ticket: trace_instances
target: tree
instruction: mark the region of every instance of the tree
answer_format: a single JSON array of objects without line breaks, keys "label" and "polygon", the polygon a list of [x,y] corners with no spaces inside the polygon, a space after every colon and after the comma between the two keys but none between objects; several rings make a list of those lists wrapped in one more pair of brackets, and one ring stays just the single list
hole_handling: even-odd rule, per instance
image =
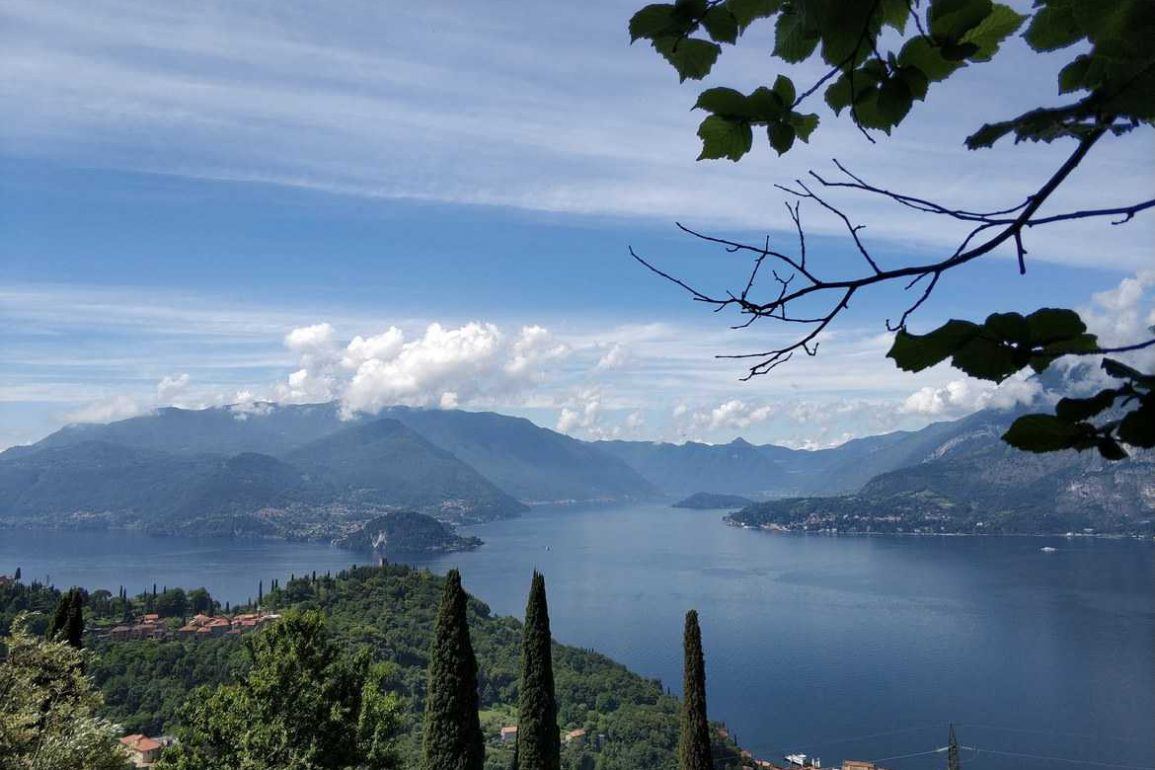
[{"label": "tree", "polygon": [[91,654],[61,642],[37,638],[27,628],[29,616],[22,613],[14,621],[10,637],[6,641],[9,656],[0,663],[0,767],[4,770],[127,770],[130,766],[118,742],[119,728],[98,716],[104,700],[84,670]]},{"label": "tree", "polygon": [[81,649],[83,642],[83,631],[84,627],[83,612],[84,592],[78,588],[73,588],[60,597],[46,632],[46,638],[52,641],[64,641],[76,649]]},{"label": "tree", "polygon": [[205,588],[201,587],[188,591],[187,598],[188,611],[194,614],[207,614],[213,611],[215,603],[208,591]]},{"label": "tree", "polygon": [[78,589],[71,592],[73,597],[68,609],[64,637],[68,644],[75,649],[81,649],[83,645],[84,622],[83,615],[83,595]]},{"label": "tree", "polygon": [[552,644],[544,577],[534,570],[523,629],[517,746],[519,770],[560,770],[560,735],[557,719],[557,708],[552,661]]},{"label": "tree", "polygon": [[163,755],[158,767],[181,770],[225,770],[230,767],[257,770],[383,770],[399,766],[392,746],[402,712],[398,698],[384,690],[385,667],[370,664],[366,655],[343,656],[328,635],[321,613],[292,611],[275,624],[245,639],[252,666],[241,680],[214,688],[199,687],[186,702],[179,745]]},{"label": "tree", "polygon": [[14,578],[16,581],[20,581],[22,577],[22,572],[20,567],[17,567],[14,573]]},{"label": "tree", "polygon": [[461,586],[460,573],[455,569],[448,573],[436,622],[430,654],[422,751],[422,770],[482,770],[485,756],[484,741],[479,719],[478,668],[470,637],[467,618],[467,596]]},{"label": "tree", "polygon": [[[1101,218],[1120,225],[1155,207],[1155,198],[1126,205],[1044,213],[1043,207],[1099,145],[1155,123],[1155,4],[1147,0],[1037,0],[1030,19],[1007,6],[987,0],[930,0],[924,14],[917,0],[679,0],[672,4],[649,4],[631,17],[631,40],[647,39],[684,79],[705,79],[726,45],[735,45],[753,26],[774,25],[773,58],[789,65],[820,58],[824,75],[802,88],[784,74],[747,94],[725,86],[702,90],[694,107],[708,113],[697,130],[703,146],[699,159],[740,159],[753,149],[753,128],[764,129],[770,146],[781,156],[819,127],[819,114],[800,111],[820,90],[835,116],[845,115],[872,143],[902,122],[935,86],[965,67],[994,60],[1003,42],[1026,24],[1023,38],[1039,54],[1074,47],[1075,55],[1057,74],[1058,91],[1067,101],[979,127],[965,141],[969,149],[988,148],[1008,136],[1019,142],[1073,142],[1073,151],[1033,193],[997,211],[978,211],[894,191],[867,181],[836,160],[836,177],[817,174],[782,187],[798,244],[796,249],[709,236],[678,224],[688,234],[752,257],[752,267],[738,288],[721,294],[707,293],[685,283],[630,250],[642,265],[687,290],[693,299],[715,309],[737,311],[743,328],[764,319],[802,330],[781,348],[733,357],[753,360],[745,379],[771,372],[800,352],[816,356],[820,338],[858,295],[883,285],[898,284],[917,293],[887,329],[896,334],[889,355],[902,370],[918,371],[945,361],[971,376],[999,383],[1022,370],[1043,371],[1061,357],[1119,355],[1155,346],[1155,337],[1103,347],[1074,310],[1045,307],[1032,314],[996,313],[980,322],[956,319],[923,335],[910,332],[907,323],[931,296],[945,273],[1005,248],[1015,256],[1019,273],[1026,273],[1027,232],[1057,222]],[[1108,356],[1100,364],[1113,383],[1090,398],[1063,398],[1051,413],[1020,416],[1003,437],[1010,445],[1033,452],[1096,449],[1105,459],[1124,459],[1128,447],[1155,447],[1155,375]],[[969,230],[956,247],[927,261],[887,266],[873,254],[854,219],[828,199],[833,189],[880,197],[920,214],[962,222]],[[801,214],[803,203],[834,219],[861,260],[862,272],[850,278],[828,277],[829,261],[808,252]]]},{"label": "tree", "polygon": [[678,753],[679,759],[679,770],[712,770],[711,742],[707,715],[704,659],[697,612],[691,609],[685,616],[684,641],[684,685]]}]

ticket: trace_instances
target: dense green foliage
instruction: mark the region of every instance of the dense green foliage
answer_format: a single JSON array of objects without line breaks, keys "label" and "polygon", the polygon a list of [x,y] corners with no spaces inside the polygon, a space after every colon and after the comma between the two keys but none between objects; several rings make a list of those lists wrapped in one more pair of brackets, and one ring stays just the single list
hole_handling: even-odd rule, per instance
[{"label": "dense green foliage", "polygon": [[552,644],[544,576],[534,570],[526,610],[521,653],[521,674],[518,707],[518,770],[557,770],[560,766],[560,739],[553,667]]},{"label": "dense green foliage", "polygon": [[484,766],[485,753],[484,740],[479,719],[479,701],[476,660],[469,633],[466,597],[458,570],[451,570],[446,578],[444,591],[437,617],[429,658],[422,751],[422,770],[481,770]]},{"label": "dense green foliage", "polygon": [[158,767],[174,770],[231,770],[236,767],[257,770],[384,770],[398,766],[392,740],[398,727],[400,707],[396,697],[387,692],[385,666],[371,664],[366,655],[343,655],[328,633],[321,612],[290,612],[280,621],[244,640],[252,663],[245,674],[232,683],[193,690],[183,709],[178,745],[164,753]]},{"label": "dense green foliage", "polygon": [[128,770],[129,764],[117,740],[119,734],[116,726],[100,716],[103,699],[83,670],[92,662],[92,655],[65,642],[44,640],[25,626],[23,614],[14,620],[7,642],[6,657],[0,661],[0,770]]},{"label": "dense green foliage", "polygon": [[[445,579],[421,570],[388,565],[295,579],[273,587],[264,595],[267,608],[322,611],[334,643],[347,655],[367,654],[371,662],[388,664],[382,688],[400,697],[405,711],[396,747],[406,767],[419,762],[431,645]],[[598,770],[672,769],[676,764],[678,703],[657,682],[642,678],[596,652],[556,644],[552,646],[558,725],[565,731],[584,727],[591,739],[562,747],[562,768],[576,770],[595,763]],[[237,683],[253,665],[242,638],[113,641],[92,634],[85,640],[92,652],[90,672],[108,700],[102,713],[129,732],[160,734],[175,731],[183,724],[182,703],[198,703],[197,686]],[[522,625],[513,618],[494,616],[484,604],[469,597],[467,607],[471,640],[477,657],[481,724],[487,743],[486,770],[507,770],[513,747],[497,740],[500,727],[517,723]],[[50,612],[61,595],[55,589],[18,585],[0,586],[0,622],[11,616],[14,605],[32,605]],[[96,603],[93,591],[87,609],[89,629],[113,622],[93,613],[98,605],[119,611],[119,597],[113,596]],[[739,766],[734,744],[716,738],[715,753],[720,769]],[[151,592],[127,599],[136,614],[153,600]]]},{"label": "dense green foliage", "polygon": [[698,615],[694,609],[686,613],[684,633],[684,672],[678,755],[679,759],[679,770],[712,770],[711,741],[707,712],[705,666]]}]

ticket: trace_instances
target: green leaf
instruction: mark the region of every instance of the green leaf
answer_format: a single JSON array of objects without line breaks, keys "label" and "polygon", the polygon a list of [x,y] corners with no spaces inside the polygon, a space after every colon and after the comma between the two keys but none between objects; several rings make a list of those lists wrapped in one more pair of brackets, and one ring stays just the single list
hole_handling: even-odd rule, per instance
[{"label": "green leaf", "polygon": [[1135,409],[1124,416],[1120,422],[1118,430],[1118,435],[1121,440],[1132,446],[1147,448],[1155,447],[1155,397],[1148,396],[1139,408]]},{"label": "green leaf", "polygon": [[944,80],[965,64],[958,61],[952,61],[945,59],[939,49],[935,47],[925,38],[920,36],[911,39],[903,47],[898,56],[898,63],[902,66],[912,66],[921,71],[928,81],[933,82]]},{"label": "green leaf", "polygon": [[983,326],[996,338],[1019,344],[1029,344],[1032,338],[1031,328],[1026,318],[1020,314],[1015,312],[1008,313],[997,313],[989,315]]},{"label": "green leaf", "polygon": [[1015,349],[984,336],[975,336],[958,350],[952,358],[952,365],[973,377],[995,382],[1001,382],[1024,367],[1026,361],[1020,358]]},{"label": "green leaf", "polygon": [[709,8],[702,20],[703,25],[710,37],[717,42],[723,42],[731,44],[736,43],[739,33],[739,25],[737,20],[727,7],[719,5]]},{"label": "green leaf", "polygon": [[912,66],[906,66],[898,69],[896,75],[903,80],[911,94],[912,98],[921,101],[925,99],[928,89],[929,81],[923,72],[917,68]]},{"label": "green leaf", "polygon": [[708,75],[721,52],[720,46],[715,43],[695,38],[681,38],[665,37],[654,40],[654,48],[674,66],[683,82],[687,79],[699,80]]},{"label": "green leaf", "polygon": [[1038,453],[1048,452],[1071,448],[1083,449],[1089,447],[1092,440],[1088,434],[1094,431],[1087,426],[1064,421],[1053,415],[1045,414],[1029,414],[1017,418],[1002,437],[1005,442],[1018,449]]},{"label": "green leaf", "polygon": [[1033,17],[1023,37],[1034,50],[1039,52],[1050,51],[1069,46],[1084,37],[1084,33],[1076,18],[1071,0],[1049,0]]},{"label": "green leaf", "polygon": [[1031,341],[1038,345],[1045,345],[1054,342],[1078,337],[1086,332],[1086,326],[1078,314],[1072,310],[1060,308],[1042,308],[1032,313],[1025,319],[1028,327]]},{"label": "green leaf", "polygon": [[892,358],[901,370],[913,372],[922,371],[945,360],[981,332],[980,327],[970,321],[952,320],[937,329],[924,335],[914,335],[901,328],[897,333],[887,357]]},{"label": "green leaf", "polygon": [[1014,128],[1014,123],[1009,121],[992,124],[984,124],[979,130],[967,137],[964,144],[971,150],[991,147],[1000,139],[1010,133]]},{"label": "green leaf", "polygon": [[739,26],[743,30],[757,19],[769,17],[777,11],[781,4],[780,0],[726,0],[726,6],[733,15]]},{"label": "green leaf", "polygon": [[817,31],[807,27],[801,15],[793,10],[781,13],[776,21],[774,55],[790,63],[798,63],[810,57],[819,43],[819,35]]},{"label": "green leaf", "polygon": [[879,13],[882,23],[892,27],[901,33],[905,30],[906,23],[912,12],[911,4],[906,0],[881,0],[879,4]]},{"label": "green leaf", "polygon": [[793,106],[796,98],[796,90],[791,80],[787,77],[783,75],[778,75],[774,83],[772,90],[779,98],[784,108],[789,108]]},{"label": "green leaf", "polygon": [[1058,418],[1070,422],[1077,422],[1086,420],[1099,414],[1112,406],[1119,392],[1113,389],[1105,389],[1093,396],[1086,398],[1063,398],[1056,404],[1055,413]]},{"label": "green leaf", "polygon": [[993,5],[992,0],[931,0],[928,14],[930,33],[938,42],[959,42],[969,31],[977,26],[990,15]]},{"label": "green leaf", "polygon": [[1108,436],[1104,436],[1099,439],[1096,445],[1101,456],[1107,460],[1116,461],[1124,460],[1128,457],[1127,453],[1118,442]]},{"label": "green leaf", "polygon": [[1103,371],[1120,380],[1129,380],[1140,383],[1144,387],[1150,388],[1155,387],[1155,375],[1144,374],[1137,369],[1128,366],[1122,361],[1118,361],[1112,358],[1103,358]]},{"label": "green leaf", "polygon": [[1084,55],[1080,55],[1061,70],[1058,77],[1059,85],[1059,92],[1063,94],[1085,89],[1091,89],[1094,85],[1088,82],[1088,76],[1092,63],[1091,57]]},{"label": "green leaf", "polygon": [[703,143],[703,148],[697,160],[727,158],[736,162],[752,148],[752,129],[748,122],[728,119],[717,115],[710,115],[702,121],[697,132]]},{"label": "green leaf", "polygon": [[1008,37],[1019,29],[1026,17],[1016,12],[1006,5],[995,4],[989,15],[962,38],[962,42],[976,45],[978,50],[969,56],[971,61],[982,62],[989,61],[997,51],[1000,44]]},{"label": "green leaf", "polygon": [[778,121],[770,124],[768,128],[768,132],[770,144],[777,152],[779,156],[783,155],[792,147],[796,134],[794,127],[787,123]]},{"label": "green leaf", "polygon": [[723,87],[714,87],[701,92],[695,104],[693,109],[702,109],[715,114],[734,117],[748,117],[749,113],[746,96],[734,89]]},{"label": "green leaf", "polygon": [[749,95],[746,100],[746,108],[751,119],[758,122],[769,123],[781,119],[786,110],[782,105],[779,97],[769,88],[761,86]]},{"label": "green leaf", "polygon": [[900,78],[892,78],[883,82],[878,92],[878,109],[883,119],[892,127],[897,125],[903,120],[913,104],[913,98],[904,80]]},{"label": "green leaf", "polygon": [[847,73],[843,73],[833,84],[826,89],[825,94],[825,100],[830,107],[836,114],[840,114],[842,110],[850,105],[852,100],[851,79]]},{"label": "green leaf", "polygon": [[672,33],[677,34],[679,25],[674,13],[675,9],[672,4],[652,4],[644,7],[635,13],[629,23],[629,30],[631,38],[631,43],[641,38],[653,38]]},{"label": "green leaf", "polygon": [[819,116],[816,114],[803,114],[795,112],[791,112],[788,118],[790,124],[794,129],[798,139],[804,142],[808,142],[810,136],[819,124]]}]

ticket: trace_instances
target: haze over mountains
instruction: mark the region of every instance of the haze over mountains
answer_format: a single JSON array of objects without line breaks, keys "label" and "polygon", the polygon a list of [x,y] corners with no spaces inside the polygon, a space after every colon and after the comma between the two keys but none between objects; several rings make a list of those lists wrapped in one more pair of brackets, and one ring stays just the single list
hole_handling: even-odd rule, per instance
[{"label": "haze over mountains", "polygon": [[[895,507],[939,517],[945,530],[974,524],[975,518],[1000,510],[1016,520],[1015,531],[1052,531],[1079,511],[1085,525],[1111,531],[1137,531],[1149,526],[1155,507],[1155,466],[1149,455],[1113,465],[1089,454],[1026,455],[1006,448],[998,438],[1014,414],[985,410],[958,421],[933,424],[922,430],[857,439],[835,448],[810,452],[737,440],[725,445],[672,444],[632,441],[584,442],[521,419],[492,413],[396,408],[343,421],[336,404],[261,406],[253,408],[166,409],[115,423],[68,426],[35,444],[0,452],[0,520],[13,524],[127,526],[162,532],[269,535],[324,539],[346,536],[386,510],[414,510],[457,524],[517,515],[529,504],[650,500],[705,492],[765,499],[860,494],[837,501],[797,503],[746,523],[758,524],[866,501],[875,513]],[[950,516],[965,509],[966,517],[956,522]]]}]

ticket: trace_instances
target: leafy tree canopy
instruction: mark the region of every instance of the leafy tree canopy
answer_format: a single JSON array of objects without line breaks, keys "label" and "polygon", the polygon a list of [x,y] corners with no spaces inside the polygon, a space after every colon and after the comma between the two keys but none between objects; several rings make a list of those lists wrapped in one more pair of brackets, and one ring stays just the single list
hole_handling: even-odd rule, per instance
[{"label": "leafy tree canopy", "polygon": [[194,691],[187,700],[180,745],[163,755],[160,767],[181,770],[222,770],[240,768],[255,770],[345,770],[352,768],[379,770],[398,767],[392,744],[402,711],[398,698],[385,691],[383,667],[370,664],[364,655],[346,659],[330,639],[321,612],[288,612],[280,622],[245,639],[253,664],[241,680],[213,688],[203,687]]},{"label": "leafy tree canopy", "polygon": [[91,655],[62,641],[49,641],[31,633],[28,627],[29,616],[21,613],[14,621],[7,643],[8,655],[0,664],[0,769],[5,770],[127,770],[130,766],[118,742],[119,728],[97,715],[104,699],[83,671]]},{"label": "leafy tree canopy", "polygon": [[[787,347],[742,357],[757,358],[747,377],[768,373],[800,351],[815,356],[819,337],[859,291],[898,280],[917,297],[890,328],[897,333],[889,356],[903,370],[916,371],[946,361],[971,376],[997,383],[1023,370],[1043,371],[1061,356],[1117,354],[1155,346],[1155,338],[1113,348],[1103,348],[1074,311],[1048,307],[1031,314],[995,313],[981,323],[956,319],[924,335],[909,333],[906,322],[930,296],[944,273],[1005,246],[1014,247],[1020,273],[1026,272],[1024,231],[1054,222],[1101,217],[1120,225],[1155,206],[1155,200],[1041,216],[1039,210],[1102,138],[1123,135],[1155,123],[1155,5],[1149,0],[1037,0],[1029,16],[992,0],[752,0],[680,0],[641,7],[628,22],[631,41],[645,40],[673,67],[682,81],[706,79],[723,52],[759,27],[772,27],[772,58],[779,69],[817,59],[824,73],[813,82],[796,83],[784,72],[768,69],[767,82],[747,93],[721,85],[702,90],[693,107],[707,113],[698,128],[702,159],[739,160],[754,149],[756,128],[779,156],[820,129],[821,117],[809,108],[821,97],[836,117],[848,117],[871,142],[904,122],[938,85],[963,69],[995,60],[1007,39],[1018,32],[1035,53],[1071,50],[1070,58],[1055,74],[1060,106],[1040,106],[989,124],[969,127],[968,149],[988,148],[1005,138],[1035,142],[1074,141],[1077,147],[1049,179],[1017,205],[988,213],[955,208],[871,184],[835,161],[840,176],[831,180],[811,171],[811,179],[781,188],[795,200],[786,204],[799,236],[796,251],[711,237],[683,227],[689,234],[755,257],[743,289],[712,297],[631,254],[645,266],[689,291],[696,301],[749,316],[742,328],[762,318],[795,324],[806,330]],[[1095,449],[1108,459],[1124,459],[1128,447],[1155,447],[1155,377],[1110,357],[1101,366],[1117,383],[1088,398],[1064,398],[1053,414],[1028,415],[1015,422],[1004,438],[1015,447],[1036,452]],[[934,262],[887,267],[874,257],[849,216],[823,198],[822,188],[844,188],[886,198],[915,212],[962,221],[973,227],[954,252]],[[841,220],[866,269],[860,277],[827,279],[808,256],[799,207],[808,200]],[[766,261],[776,264],[769,298],[756,299],[760,269]]]}]

